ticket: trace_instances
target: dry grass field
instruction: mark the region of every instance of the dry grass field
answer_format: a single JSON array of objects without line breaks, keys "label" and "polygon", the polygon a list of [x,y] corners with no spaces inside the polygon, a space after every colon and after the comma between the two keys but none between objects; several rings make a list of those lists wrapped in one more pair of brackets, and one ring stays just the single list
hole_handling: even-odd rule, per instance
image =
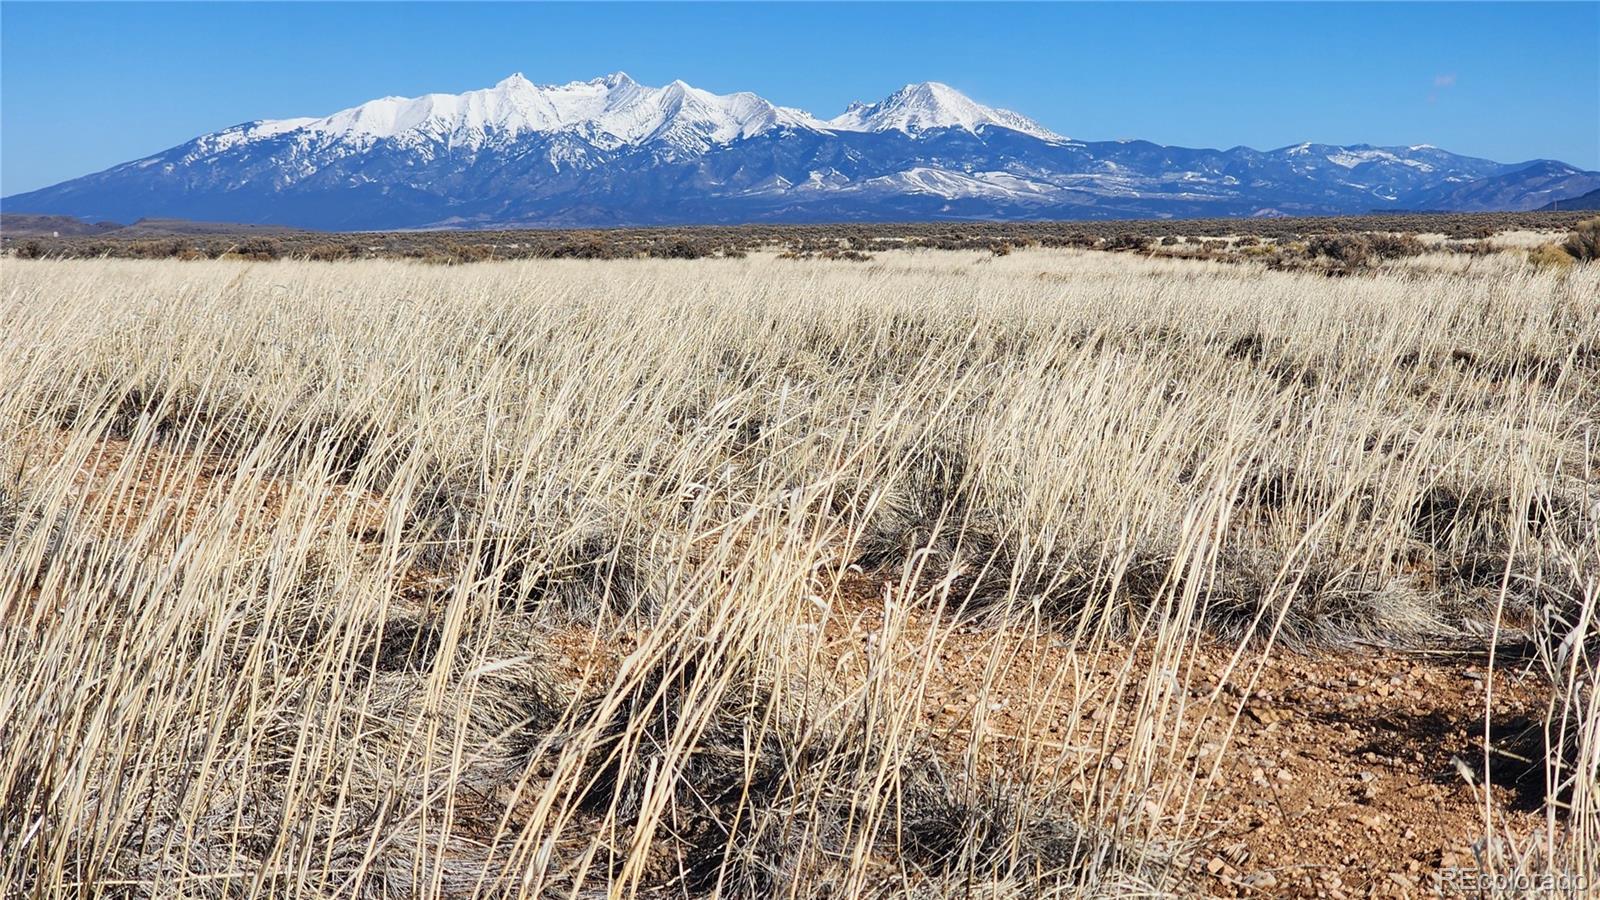
[{"label": "dry grass field", "polygon": [[1600,265],[1535,266],[1513,246],[1384,260],[1345,278],[1224,261],[1057,249],[880,252],[867,262],[777,257],[480,262],[4,260],[0,277],[0,896],[195,898],[1409,896],[1554,887],[1579,897],[1600,881]]}]

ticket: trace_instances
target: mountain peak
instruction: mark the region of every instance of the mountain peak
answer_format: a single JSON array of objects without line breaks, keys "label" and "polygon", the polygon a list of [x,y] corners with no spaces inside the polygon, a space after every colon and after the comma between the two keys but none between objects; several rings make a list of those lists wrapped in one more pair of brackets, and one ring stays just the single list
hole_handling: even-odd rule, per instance
[{"label": "mountain peak", "polygon": [[748,91],[719,96],[676,79],[663,87],[642,86],[620,70],[597,78],[558,85],[537,85],[517,71],[488,88],[457,94],[434,93],[413,98],[389,96],[325,116],[254,122],[226,141],[276,138],[291,134],[365,145],[377,140],[395,140],[407,145],[440,142],[456,148],[479,147],[530,133],[570,133],[602,150],[662,141],[682,151],[697,153],[718,145],[778,130],[922,133],[956,129],[975,134],[986,128],[1003,128],[1048,141],[1066,140],[1025,116],[979,104],[946,83],[927,81],[907,84],[876,104],[853,103],[837,118],[824,122],[802,110],[778,106]]},{"label": "mountain peak", "polygon": [[443,144],[452,148],[469,149],[516,140],[527,134],[566,134],[602,150],[661,142],[679,152],[699,153],[737,139],[753,137],[775,128],[821,130],[823,124],[802,111],[780,108],[751,93],[717,95],[676,80],[662,88],[641,86],[623,72],[617,71],[598,78],[559,85],[536,85],[518,71],[486,89],[456,94],[430,94],[415,98],[386,97],[322,117],[252,123],[243,134],[226,140],[277,139],[287,134],[365,146],[375,141],[392,140],[404,145]]},{"label": "mountain peak", "polygon": [[965,102],[973,102],[964,94],[952,87],[944,83],[935,81],[922,81],[924,82],[908,83],[894,94],[912,96],[931,102],[960,103]]},{"label": "mountain peak", "polygon": [[914,135],[927,130],[941,128],[957,128],[974,133],[986,126],[997,126],[1047,140],[1060,141],[1066,139],[1019,113],[981,105],[953,87],[940,82],[925,81],[907,84],[876,104],[852,103],[843,114],[827,122],[828,127],[838,130],[880,132],[894,130]]}]

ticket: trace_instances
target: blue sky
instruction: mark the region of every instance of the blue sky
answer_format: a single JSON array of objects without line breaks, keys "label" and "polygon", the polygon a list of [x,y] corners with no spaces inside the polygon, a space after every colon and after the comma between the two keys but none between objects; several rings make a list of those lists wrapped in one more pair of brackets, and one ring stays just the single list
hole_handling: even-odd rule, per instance
[{"label": "blue sky", "polygon": [[56,4],[0,3],[0,195],[31,190],[170,147],[197,135],[251,119],[325,114],[375,97],[485,88],[515,70],[540,83],[586,79],[620,69],[647,84],[680,79],[712,91],[752,90],[775,102],[831,117],[853,99],[875,100],[910,81],[943,80],[983,102],[1021,111],[1060,133],[1089,140],[1134,137],[1187,146],[1271,148],[1299,142],[1425,144],[1506,161],[1548,156],[1600,169],[1600,4],[1391,3],[987,4],[382,4]]}]

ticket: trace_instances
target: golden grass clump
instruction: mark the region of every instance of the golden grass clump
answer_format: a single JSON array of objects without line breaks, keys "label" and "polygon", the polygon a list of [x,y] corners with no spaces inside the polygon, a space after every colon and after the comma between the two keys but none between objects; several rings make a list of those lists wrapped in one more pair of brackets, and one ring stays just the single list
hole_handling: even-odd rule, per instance
[{"label": "golden grass clump", "polygon": [[[860,261],[748,259],[486,262],[462,270],[397,261],[4,261],[0,334],[0,894],[38,897],[1069,896],[1198,891],[1223,764],[1261,668],[1279,652],[1511,652],[1540,684],[1551,811],[1536,856],[1485,853],[1491,864],[1600,876],[1600,722],[1593,690],[1600,637],[1600,269],[1542,272],[1511,253],[1475,257],[1459,272],[1398,265],[1345,279],[1216,262],[1061,250],[895,253]],[[1484,835],[1505,825],[1486,788]]]},{"label": "golden grass clump", "polygon": [[1561,243],[1551,242],[1542,244],[1533,248],[1528,251],[1529,262],[1537,268],[1562,270],[1573,265],[1578,259]]}]

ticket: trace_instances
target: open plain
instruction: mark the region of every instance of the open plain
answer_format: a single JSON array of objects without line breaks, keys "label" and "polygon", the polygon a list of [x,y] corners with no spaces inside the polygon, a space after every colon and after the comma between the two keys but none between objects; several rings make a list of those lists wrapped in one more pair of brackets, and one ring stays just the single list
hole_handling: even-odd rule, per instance
[{"label": "open plain", "polygon": [[1405,253],[1345,259],[1342,243],[1289,256],[1226,236],[1130,248],[883,249],[863,259],[756,249],[735,258],[481,261],[4,259],[0,291],[0,882],[5,897],[666,897],[1474,896],[1541,884],[1580,897],[1600,883],[1600,621],[1600,265],[1529,257],[1551,235],[1408,243]]}]

